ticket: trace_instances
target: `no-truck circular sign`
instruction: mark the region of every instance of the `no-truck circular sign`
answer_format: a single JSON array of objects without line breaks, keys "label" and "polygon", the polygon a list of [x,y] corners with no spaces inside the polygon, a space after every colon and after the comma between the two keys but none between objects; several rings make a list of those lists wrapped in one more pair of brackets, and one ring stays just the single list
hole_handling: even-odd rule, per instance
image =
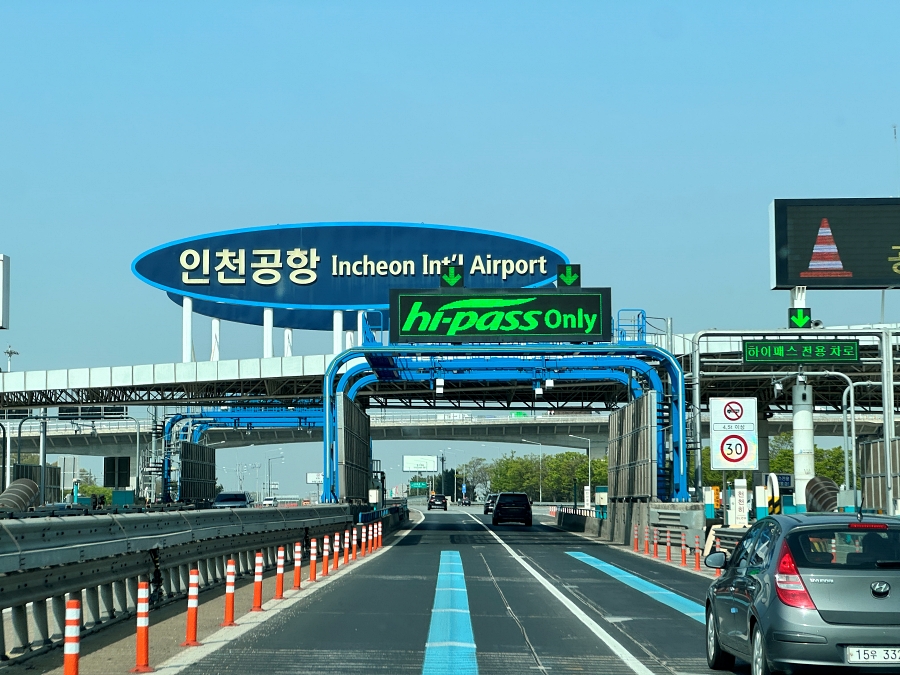
[{"label": "no-truck circular sign", "polygon": [[749,445],[746,439],[742,435],[734,434],[726,437],[720,444],[720,454],[725,461],[733,463],[738,463],[748,456]]},{"label": "no-truck circular sign", "polygon": [[737,401],[728,401],[724,406],[723,412],[726,418],[732,422],[740,420],[743,415],[743,406]]}]

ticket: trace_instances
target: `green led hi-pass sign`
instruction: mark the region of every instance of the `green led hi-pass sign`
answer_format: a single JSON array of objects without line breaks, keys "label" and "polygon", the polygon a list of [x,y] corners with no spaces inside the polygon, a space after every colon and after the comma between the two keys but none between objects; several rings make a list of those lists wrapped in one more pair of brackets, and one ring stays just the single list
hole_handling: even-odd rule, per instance
[{"label": "green led hi-pass sign", "polygon": [[391,342],[398,343],[545,342],[611,342],[610,288],[583,289],[577,292],[535,289],[503,290],[469,289],[454,291],[392,289],[390,303],[390,322]]},{"label": "green led hi-pass sign", "polygon": [[859,362],[859,342],[854,340],[746,340],[743,343],[743,359],[745,363],[771,364],[786,363],[791,364]]}]

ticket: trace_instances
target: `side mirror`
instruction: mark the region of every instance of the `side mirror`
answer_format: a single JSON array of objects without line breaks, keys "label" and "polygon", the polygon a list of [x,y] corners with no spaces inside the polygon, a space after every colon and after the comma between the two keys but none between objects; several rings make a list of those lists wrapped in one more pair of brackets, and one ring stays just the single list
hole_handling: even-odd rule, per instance
[{"label": "side mirror", "polygon": [[715,552],[706,557],[705,562],[706,566],[713,569],[721,569],[725,568],[727,561],[727,553],[723,551]]}]

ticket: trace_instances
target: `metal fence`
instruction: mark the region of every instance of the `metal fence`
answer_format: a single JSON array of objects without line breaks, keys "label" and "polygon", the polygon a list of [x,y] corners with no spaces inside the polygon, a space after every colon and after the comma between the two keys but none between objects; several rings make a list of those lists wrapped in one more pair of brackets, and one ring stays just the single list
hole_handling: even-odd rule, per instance
[{"label": "metal fence", "polygon": [[[151,581],[151,601],[157,605],[186,595],[190,568],[200,569],[202,589],[224,581],[226,560],[235,559],[240,574],[253,574],[255,552],[263,551],[267,569],[275,566],[277,546],[285,546],[289,562],[293,559],[293,543],[302,542],[305,553],[311,537],[353,527],[360,509],[344,505],[283,509],[238,509],[35,518],[0,521],[0,610],[11,610],[12,636],[6,637],[0,620],[0,657],[48,647],[63,637],[66,598],[81,599],[84,610],[84,628],[89,632],[118,619],[133,615],[136,607],[138,580]],[[32,625],[36,635],[28,635]]]},{"label": "metal fence", "polygon": [[631,403],[611,413],[609,421],[609,481],[609,501],[634,500],[646,500],[657,495],[657,392],[651,391]]},{"label": "metal fence", "polygon": [[[860,475],[862,479],[862,507],[866,509],[878,510],[888,512],[888,503],[886,479],[886,462],[884,442],[879,441],[860,443],[859,459],[860,463]],[[897,486],[900,485],[900,441],[894,440],[891,445],[891,470],[893,490],[896,500],[898,493]]]}]

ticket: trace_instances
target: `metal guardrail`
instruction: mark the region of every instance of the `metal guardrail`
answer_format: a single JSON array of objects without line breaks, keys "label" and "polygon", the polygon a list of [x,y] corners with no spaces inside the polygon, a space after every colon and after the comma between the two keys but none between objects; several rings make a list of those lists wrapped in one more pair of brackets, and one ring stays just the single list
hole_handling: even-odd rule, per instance
[{"label": "metal guardrail", "polygon": [[361,524],[366,524],[389,517],[393,514],[398,514],[401,522],[406,519],[408,512],[406,505],[397,505],[388,507],[370,512],[360,513],[357,520]]},{"label": "metal guardrail", "polygon": [[[293,543],[301,542],[305,557],[311,537],[333,533],[336,527],[343,529],[354,527],[359,508],[342,505],[281,509],[237,509],[83,516],[76,518],[50,517],[0,521],[0,608],[11,611],[13,633],[7,641],[0,620],[0,657],[48,648],[62,638],[65,622],[65,602],[69,596],[83,600],[85,630],[89,632],[113,621],[133,615],[136,608],[138,580],[149,580],[152,588],[151,602],[158,605],[186,595],[190,568],[200,569],[201,589],[224,582],[226,560],[235,559],[239,574],[253,574],[255,552],[263,551],[266,568],[275,566],[277,546],[285,546],[288,562],[293,562]],[[29,623],[36,629],[34,641],[29,635]]]}]

